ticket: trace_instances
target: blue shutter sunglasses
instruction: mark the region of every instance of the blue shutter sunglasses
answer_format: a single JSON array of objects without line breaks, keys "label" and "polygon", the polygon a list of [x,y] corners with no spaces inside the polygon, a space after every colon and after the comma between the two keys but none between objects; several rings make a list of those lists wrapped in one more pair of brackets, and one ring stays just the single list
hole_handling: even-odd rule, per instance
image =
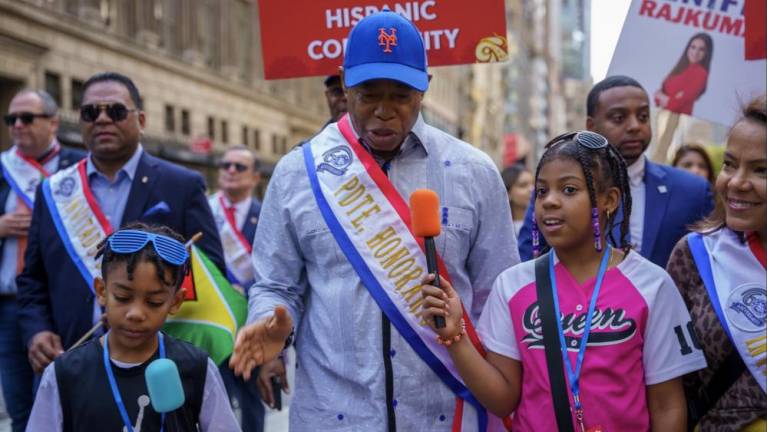
[{"label": "blue shutter sunglasses", "polygon": [[180,266],[186,263],[189,258],[189,254],[185,246],[180,242],[167,236],[131,229],[116,231],[108,239],[108,244],[111,251],[118,254],[127,254],[134,253],[144,248],[148,242],[152,243],[154,249],[161,259],[175,266]]}]

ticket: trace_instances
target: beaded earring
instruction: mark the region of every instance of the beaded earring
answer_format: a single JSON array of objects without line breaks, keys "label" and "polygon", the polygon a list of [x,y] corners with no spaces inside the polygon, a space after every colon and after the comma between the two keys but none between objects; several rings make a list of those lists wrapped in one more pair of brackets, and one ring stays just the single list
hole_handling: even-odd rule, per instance
[{"label": "beaded earring", "polygon": [[601,235],[599,219],[599,211],[595,206],[592,210],[592,223],[594,234],[595,249],[599,252],[603,251],[602,250]]},{"label": "beaded earring", "polygon": [[540,253],[540,234],[538,229],[536,220],[534,211],[532,216],[533,222],[531,230],[533,252],[533,258],[538,257]]}]

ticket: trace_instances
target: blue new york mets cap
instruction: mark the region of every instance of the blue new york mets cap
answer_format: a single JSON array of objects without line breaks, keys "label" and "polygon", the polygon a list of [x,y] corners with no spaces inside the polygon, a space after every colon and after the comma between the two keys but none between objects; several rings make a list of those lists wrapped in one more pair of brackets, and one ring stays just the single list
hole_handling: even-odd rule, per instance
[{"label": "blue new york mets cap", "polygon": [[428,62],[422,38],[416,26],[410,21],[398,14],[384,10],[365,17],[352,28],[347,40],[343,66],[344,70],[344,83],[346,87],[353,87],[366,81],[377,79],[389,79],[398,81],[422,92],[426,91],[429,83],[427,70]]}]

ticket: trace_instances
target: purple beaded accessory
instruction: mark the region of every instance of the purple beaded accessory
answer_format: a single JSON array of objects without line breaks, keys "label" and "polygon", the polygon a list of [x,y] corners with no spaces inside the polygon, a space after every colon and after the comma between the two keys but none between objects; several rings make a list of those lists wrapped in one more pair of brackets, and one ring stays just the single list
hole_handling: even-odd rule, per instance
[{"label": "purple beaded accessory", "polygon": [[598,252],[602,252],[601,236],[599,218],[599,211],[595,206],[592,210],[592,223],[594,234],[594,238],[595,248]]},{"label": "purple beaded accessory", "polygon": [[540,234],[538,229],[534,211],[532,216],[533,222],[531,232],[532,239],[533,255],[534,258],[539,256],[540,252]]}]

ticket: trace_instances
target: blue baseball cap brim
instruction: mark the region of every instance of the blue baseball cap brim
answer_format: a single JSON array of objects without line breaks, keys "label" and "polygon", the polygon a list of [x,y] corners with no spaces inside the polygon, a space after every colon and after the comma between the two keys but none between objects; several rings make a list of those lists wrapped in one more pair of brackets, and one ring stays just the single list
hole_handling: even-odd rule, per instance
[{"label": "blue baseball cap brim", "polygon": [[381,79],[388,79],[400,82],[409,86],[421,92],[425,92],[428,88],[429,83],[428,74],[421,70],[405,65],[397,63],[383,62],[362,64],[344,69],[344,83],[347,88],[356,86],[366,81]]}]

